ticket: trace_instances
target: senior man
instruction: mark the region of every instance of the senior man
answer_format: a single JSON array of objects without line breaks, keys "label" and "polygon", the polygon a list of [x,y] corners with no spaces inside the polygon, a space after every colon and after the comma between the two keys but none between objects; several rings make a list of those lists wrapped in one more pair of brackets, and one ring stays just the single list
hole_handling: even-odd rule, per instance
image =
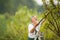
[{"label": "senior man", "polygon": [[[31,21],[31,22],[28,26],[28,40],[33,40],[37,37],[36,34],[37,32],[39,35],[40,30],[39,32],[41,24],[45,21],[45,17],[43,20],[41,20],[40,24],[38,21],[36,16],[32,16]],[[36,40],[38,40],[37,38]]]}]

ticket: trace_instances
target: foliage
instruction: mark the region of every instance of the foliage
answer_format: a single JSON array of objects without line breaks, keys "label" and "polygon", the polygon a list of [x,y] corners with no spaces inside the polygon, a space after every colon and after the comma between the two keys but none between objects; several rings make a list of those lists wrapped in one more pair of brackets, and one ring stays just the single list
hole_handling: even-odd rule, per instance
[{"label": "foliage", "polygon": [[[59,3],[57,5],[54,5],[54,4],[52,0],[50,0],[50,2],[51,4],[47,5],[46,2],[43,0],[44,5],[43,5],[46,10],[46,11],[44,11],[44,14],[43,13],[41,14],[37,12],[37,10],[35,9],[33,10],[28,8],[27,6],[24,6],[24,7],[23,6],[19,6],[17,11],[16,11],[15,15],[13,16],[12,15],[9,15],[9,13],[7,12],[3,15],[0,14],[0,40],[27,40],[28,37],[28,24],[30,23],[30,18],[31,16],[36,15],[38,17],[38,20],[39,20],[45,16],[46,13],[48,13],[48,16],[46,17],[46,21],[42,25],[40,29],[41,32],[44,32],[44,38],[45,40],[60,40],[60,6]],[[6,11],[11,10],[12,13],[12,10],[11,9],[13,9],[14,8],[14,5],[13,2],[16,2],[12,0],[9,1],[9,2],[12,2],[11,4],[13,5],[9,6],[10,5],[10,3],[8,3],[8,6],[6,7],[8,10]],[[23,0],[21,0],[22,3],[26,3],[26,1],[23,2]],[[0,4],[4,2],[1,0]],[[5,5],[4,7],[2,10],[5,8]],[[30,3],[26,5],[29,5]],[[18,2],[18,0],[16,0]],[[25,4],[24,4],[25,5]],[[3,5],[2,5],[3,6]],[[12,7],[12,8],[11,8]]]},{"label": "foliage", "polygon": [[60,18],[60,6],[59,1],[57,5],[54,4],[53,0],[50,0],[50,4],[48,4],[50,5],[46,4],[46,0],[43,0],[44,6],[47,11],[44,13],[48,13],[49,14],[46,19],[47,19],[48,23],[47,21],[44,26],[46,30],[45,30],[44,34],[45,32],[45,40],[60,40],[60,20],[59,22]]},{"label": "foliage", "polygon": [[42,12],[43,11],[43,7],[36,4],[34,0],[0,0],[0,14],[5,14],[7,12],[9,14],[14,15],[15,13],[18,9],[16,9],[20,6],[26,6],[30,9],[33,9],[34,11],[35,7],[38,12]]},{"label": "foliage", "polygon": [[[3,40],[27,40],[28,36],[28,25],[30,22],[30,17],[34,15],[38,16],[36,15],[38,15],[36,10],[33,11],[32,9],[28,9],[25,5],[25,7],[19,7],[17,13],[16,11],[15,16],[9,16],[7,12],[5,15],[1,15],[0,17],[1,21],[0,19],[0,25],[1,23],[0,28],[1,28],[0,31],[1,31],[0,36],[1,34],[0,39]],[[39,16],[40,16],[40,15],[39,14]],[[3,19],[1,19],[1,18],[2,18]],[[3,32],[4,32],[4,33],[3,34]]]}]

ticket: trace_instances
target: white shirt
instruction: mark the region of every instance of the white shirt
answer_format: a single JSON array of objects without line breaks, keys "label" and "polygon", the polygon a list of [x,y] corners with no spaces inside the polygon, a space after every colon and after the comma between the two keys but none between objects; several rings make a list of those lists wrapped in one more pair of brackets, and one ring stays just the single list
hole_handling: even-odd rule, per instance
[{"label": "white shirt", "polygon": [[[28,29],[28,37],[33,38],[35,38],[36,37],[35,32],[35,31],[32,33],[29,31],[34,27],[33,24],[29,24]],[[36,26],[36,30],[39,31],[40,30],[40,26],[39,24],[37,28]]]}]

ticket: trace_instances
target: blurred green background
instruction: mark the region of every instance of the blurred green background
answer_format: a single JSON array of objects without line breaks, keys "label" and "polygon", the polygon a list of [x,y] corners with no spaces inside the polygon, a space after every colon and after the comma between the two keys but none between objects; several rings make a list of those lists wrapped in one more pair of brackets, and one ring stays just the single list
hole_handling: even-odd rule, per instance
[{"label": "blurred green background", "polygon": [[[38,17],[38,21],[39,20],[44,17],[45,17],[45,14],[49,13],[49,14],[46,19],[46,20],[42,25],[40,29],[41,32],[44,32],[44,39],[47,40],[60,40],[60,0],[57,0],[57,5],[56,3],[55,5],[53,0],[51,0],[47,3],[46,4],[47,1],[46,0],[42,0],[43,4],[44,5],[38,5],[35,0],[0,0],[0,40],[27,40],[28,38],[28,24],[29,24],[31,19],[29,18],[34,15],[36,15]],[[49,3],[49,4],[48,5],[48,3]]]}]

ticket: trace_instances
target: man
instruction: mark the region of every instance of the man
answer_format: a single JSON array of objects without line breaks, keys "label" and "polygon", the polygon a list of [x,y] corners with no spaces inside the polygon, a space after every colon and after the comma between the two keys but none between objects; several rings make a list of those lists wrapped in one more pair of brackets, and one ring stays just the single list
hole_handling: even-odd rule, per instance
[{"label": "man", "polygon": [[41,24],[46,20],[44,19],[39,23],[36,16],[32,16],[31,21],[33,23],[29,24],[28,29],[28,40],[34,40],[36,37],[36,31],[39,33],[40,28]]}]

